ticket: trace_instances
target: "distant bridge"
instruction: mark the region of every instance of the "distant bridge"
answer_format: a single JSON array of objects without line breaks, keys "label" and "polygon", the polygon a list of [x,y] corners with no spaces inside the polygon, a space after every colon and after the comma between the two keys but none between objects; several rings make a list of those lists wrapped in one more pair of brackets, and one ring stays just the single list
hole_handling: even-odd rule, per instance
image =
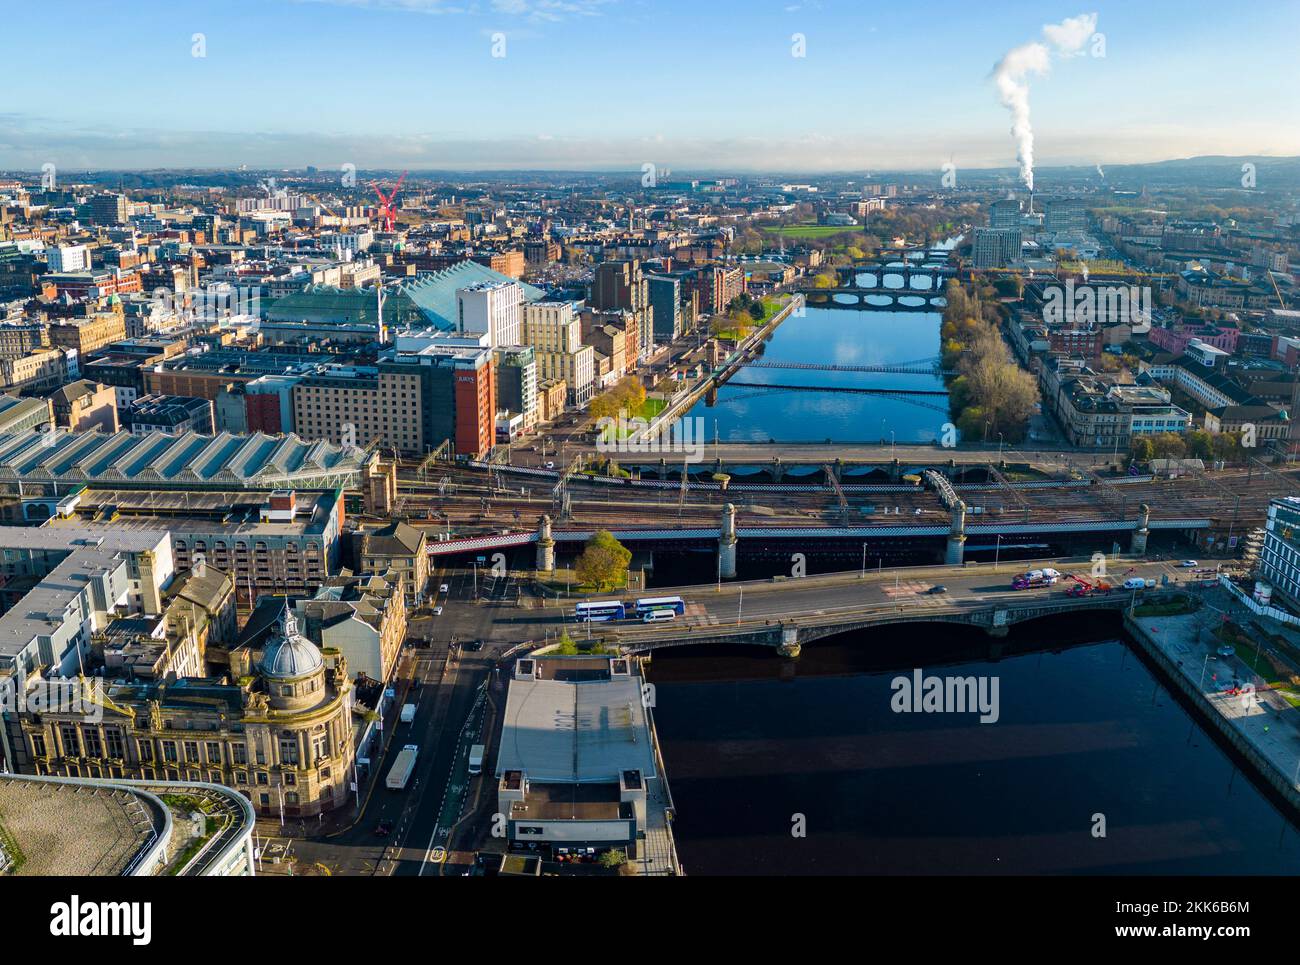
[{"label": "distant bridge", "polygon": [[941,368],[939,356],[925,359],[888,364],[862,365],[836,363],[832,364],[756,360],[745,363],[745,368],[829,371],[893,374],[907,374],[949,376],[957,373]]},{"label": "distant bridge", "polygon": [[[808,287],[800,289],[809,307],[837,307],[855,309],[887,309],[905,311],[932,312],[946,307],[946,298],[940,294],[904,289],[879,289],[851,287],[821,288]],[[902,301],[906,298],[916,302]]]}]

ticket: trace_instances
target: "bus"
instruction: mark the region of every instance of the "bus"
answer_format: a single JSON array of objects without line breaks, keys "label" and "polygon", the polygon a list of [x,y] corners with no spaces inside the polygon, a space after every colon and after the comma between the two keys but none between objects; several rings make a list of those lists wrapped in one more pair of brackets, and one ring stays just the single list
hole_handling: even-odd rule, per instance
[{"label": "bus", "polygon": [[594,601],[580,603],[575,606],[575,618],[581,621],[598,622],[613,620],[622,620],[626,618],[626,609],[622,601]]},{"label": "bus", "polygon": [[685,614],[685,601],[680,597],[660,597],[658,598],[645,598],[637,599],[635,603],[636,614],[643,616],[649,611],[669,609],[679,616]]}]

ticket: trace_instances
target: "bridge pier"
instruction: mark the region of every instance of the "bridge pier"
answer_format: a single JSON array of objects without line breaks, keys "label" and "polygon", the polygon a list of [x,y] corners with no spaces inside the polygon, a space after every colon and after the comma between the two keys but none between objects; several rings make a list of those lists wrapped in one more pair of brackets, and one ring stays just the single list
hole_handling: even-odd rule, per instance
[{"label": "bridge pier", "polygon": [[552,536],[551,529],[552,522],[549,515],[543,515],[539,522],[536,555],[536,569],[541,572],[553,572],[555,568],[555,542]]},{"label": "bridge pier", "polygon": [[720,579],[732,579],[736,578],[737,544],[735,513],[734,503],[727,503],[724,507],[718,546],[719,572]]},{"label": "bridge pier", "polygon": [[773,482],[780,483],[783,479],[785,475],[785,467],[780,457],[774,457],[771,462],[771,471]]},{"label": "bridge pier", "polygon": [[889,469],[889,477],[892,483],[898,483],[901,479],[901,465],[899,459],[895,457],[891,461]]},{"label": "bridge pier", "polygon": [[965,504],[958,500],[952,508],[952,522],[946,550],[945,562],[949,565],[961,565],[964,561],[964,544],[967,538],[964,531],[966,510]]},{"label": "bridge pier", "polygon": [[1130,551],[1132,555],[1144,556],[1146,553],[1149,534],[1150,508],[1146,503],[1140,506],[1139,526],[1134,532],[1131,540]]},{"label": "bridge pier", "polygon": [[798,657],[801,652],[801,645],[798,640],[798,628],[793,626],[783,626],[781,633],[781,643],[778,649],[780,654],[787,657]]}]

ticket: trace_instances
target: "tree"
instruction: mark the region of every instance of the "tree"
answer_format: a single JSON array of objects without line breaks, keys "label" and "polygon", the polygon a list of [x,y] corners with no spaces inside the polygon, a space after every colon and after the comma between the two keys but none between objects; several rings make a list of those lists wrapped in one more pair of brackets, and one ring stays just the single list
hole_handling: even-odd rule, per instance
[{"label": "tree", "polygon": [[1154,456],[1155,451],[1154,446],[1150,438],[1146,436],[1139,436],[1133,439],[1131,447],[1132,456],[1134,461],[1142,463],[1149,462]]},{"label": "tree", "polygon": [[588,540],[583,552],[575,563],[575,572],[582,583],[594,586],[598,590],[621,583],[633,554],[616,540],[609,531],[601,529]]},{"label": "tree", "polygon": [[612,849],[603,853],[600,857],[599,861],[601,866],[608,870],[618,869],[620,873],[624,870],[628,863],[626,853],[622,850]]}]

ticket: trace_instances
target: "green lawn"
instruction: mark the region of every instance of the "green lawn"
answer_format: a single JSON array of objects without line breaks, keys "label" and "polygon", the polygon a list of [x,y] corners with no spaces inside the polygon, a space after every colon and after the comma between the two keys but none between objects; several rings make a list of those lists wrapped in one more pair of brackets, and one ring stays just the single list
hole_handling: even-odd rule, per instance
[{"label": "green lawn", "polygon": [[809,224],[792,226],[767,226],[762,229],[765,233],[780,235],[794,239],[817,239],[840,234],[851,233],[863,233],[862,225],[850,226],[840,226]]},{"label": "green lawn", "polygon": [[1261,650],[1256,661],[1257,643],[1245,635],[1236,627],[1221,626],[1214,634],[1217,638],[1233,646],[1237,657],[1289,703],[1292,707],[1300,707],[1300,694],[1290,682],[1289,676],[1284,676],[1275,669],[1272,663]]}]

